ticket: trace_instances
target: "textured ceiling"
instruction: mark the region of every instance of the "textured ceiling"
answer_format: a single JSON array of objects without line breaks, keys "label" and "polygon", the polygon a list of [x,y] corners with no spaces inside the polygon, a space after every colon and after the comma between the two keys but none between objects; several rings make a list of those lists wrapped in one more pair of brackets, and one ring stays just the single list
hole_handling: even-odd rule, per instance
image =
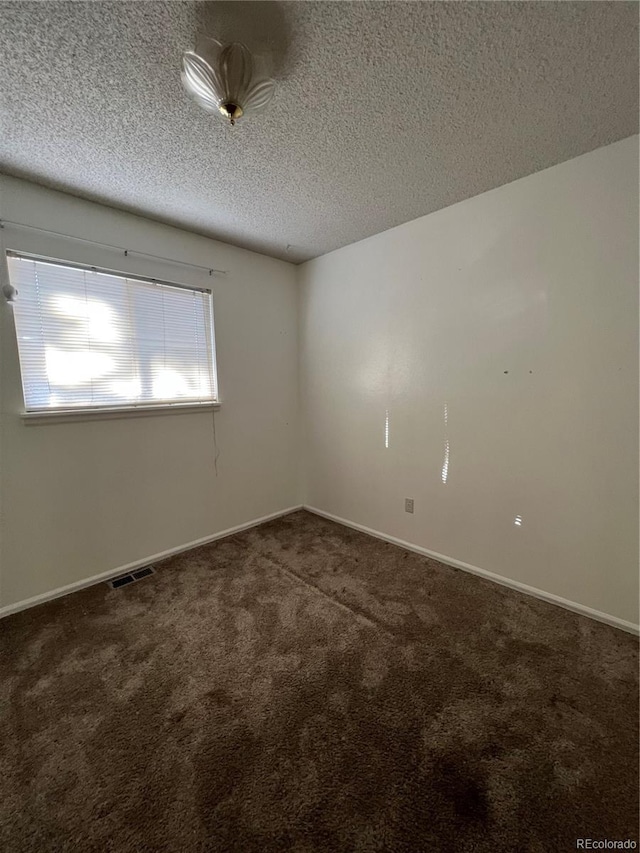
[{"label": "textured ceiling", "polygon": [[[294,262],[307,259],[638,132],[638,4],[634,2],[295,2],[291,3],[45,2],[0,3],[0,95],[1,111],[0,170]],[[180,80],[181,53],[192,46],[197,32],[245,42],[271,65],[277,78],[276,96],[267,112],[231,128],[203,112],[183,91]]]}]

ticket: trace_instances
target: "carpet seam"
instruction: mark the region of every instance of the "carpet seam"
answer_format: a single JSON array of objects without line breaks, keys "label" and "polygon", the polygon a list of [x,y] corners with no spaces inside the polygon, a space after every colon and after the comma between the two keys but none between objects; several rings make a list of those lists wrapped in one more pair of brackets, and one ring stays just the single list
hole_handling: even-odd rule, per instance
[{"label": "carpet seam", "polygon": [[307,588],[319,593],[322,597],[359,620],[365,622],[367,625],[384,634],[397,644],[400,635],[395,633],[386,626],[357,609],[343,602],[326,592],[318,586],[284,565],[279,559],[271,555],[266,559],[274,564],[275,567]]}]

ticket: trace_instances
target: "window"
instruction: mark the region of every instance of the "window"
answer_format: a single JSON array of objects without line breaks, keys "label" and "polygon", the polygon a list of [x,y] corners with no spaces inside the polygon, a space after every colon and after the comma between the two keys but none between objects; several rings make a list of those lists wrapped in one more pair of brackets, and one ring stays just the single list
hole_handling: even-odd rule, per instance
[{"label": "window", "polygon": [[215,403],[217,399],[212,299],[210,292],[9,252],[7,258],[11,283],[18,292],[13,304],[26,412],[94,410]]}]

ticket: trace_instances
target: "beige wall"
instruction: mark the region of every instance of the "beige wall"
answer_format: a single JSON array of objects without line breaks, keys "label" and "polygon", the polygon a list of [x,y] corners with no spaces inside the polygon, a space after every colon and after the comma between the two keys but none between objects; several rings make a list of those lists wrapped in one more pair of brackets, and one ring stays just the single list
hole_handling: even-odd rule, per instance
[{"label": "beige wall", "polygon": [[[337,516],[634,624],[638,622],[638,142],[635,136],[311,261],[301,268],[301,382],[306,440],[306,503]],[[404,513],[404,497],[415,499],[415,514]],[[388,448],[384,443],[388,412]]]},{"label": "beige wall", "polygon": [[[7,226],[0,234],[5,247],[213,288],[218,368],[222,406],[216,413],[218,477],[213,470],[213,413],[200,412],[63,423],[25,424],[18,414],[23,407],[12,309],[0,298],[2,423],[0,466],[2,501],[0,536],[0,607],[4,607],[298,504],[297,459],[298,400],[295,266],[10,178],[0,177],[0,218],[230,271],[224,279],[184,267],[129,257],[73,240],[65,240]],[[2,259],[3,283],[7,271]]]}]

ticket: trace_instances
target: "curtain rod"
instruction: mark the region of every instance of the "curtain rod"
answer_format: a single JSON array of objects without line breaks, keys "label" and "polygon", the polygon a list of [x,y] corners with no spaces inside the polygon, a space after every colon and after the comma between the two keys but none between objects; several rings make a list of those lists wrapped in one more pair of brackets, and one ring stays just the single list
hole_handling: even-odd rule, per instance
[{"label": "curtain rod", "polygon": [[95,245],[121,252],[126,257],[132,255],[136,255],[175,264],[203,270],[207,271],[210,276],[214,274],[222,275],[226,275],[228,271],[208,267],[139,251],[135,250],[126,249],[97,241],[65,234],[58,232],[18,222],[2,219],[0,222],[0,229],[4,229],[5,225],[29,229],[44,233]]}]

